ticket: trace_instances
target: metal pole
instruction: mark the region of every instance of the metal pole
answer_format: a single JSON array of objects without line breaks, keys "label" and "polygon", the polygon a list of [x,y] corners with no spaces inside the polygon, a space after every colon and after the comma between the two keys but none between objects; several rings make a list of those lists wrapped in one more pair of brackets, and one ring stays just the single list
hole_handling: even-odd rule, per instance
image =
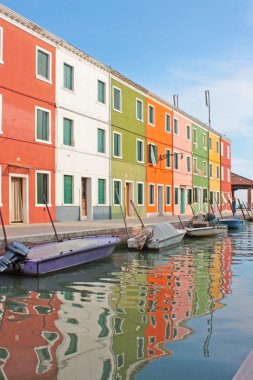
[{"label": "metal pole", "polygon": [[246,219],[242,206],[240,201],[238,197],[238,199],[239,205],[243,215],[244,219],[245,221]]},{"label": "metal pole", "polygon": [[6,249],[7,247],[8,242],[7,240],[7,236],[6,232],[3,218],[1,208],[0,206],[0,217],[3,231],[5,243]]},{"label": "metal pole", "polygon": [[145,227],[143,222],[135,206],[133,201],[131,199],[130,202],[132,205],[136,214],[142,225],[142,229],[146,228]]},{"label": "metal pole", "polygon": [[250,220],[252,219],[246,206],[243,201],[242,204],[245,209],[246,210],[249,217],[249,221]]},{"label": "metal pole", "polygon": [[184,229],[184,227],[181,219],[179,215],[178,216],[182,229]]},{"label": "metal pole", "polygon": [[191,202],[190,205],[193,215],[195,215]]},{"label": "metal pole", "polygon": [[130,238],[128,230],[126,221],[123,211],[119,196],[118,189],[115,189],[115,191],[117,198],[120,208],[123,220],[124,221],[125,227],[127,234],[128,238]]},{"label": "metal pole", "polygon": [[45,194],[42,187],[41,188],[41,192],[43,196],[44,202],[49,216],[53,229],[58,243],[62,241],[60,240],[55,227],[50,211],[47,203],[47,198],[46,200]]},{"label": "metal pole", "polygon": [[216,199],[215,194],[213,194],[215,202],[216,202],[217,207],[220,214],[221,219],[222,218],[222,214]]},{"label": "metal pole", "polygon": [[228,196],[229,205],[230,203],[231,210],[234,216],[234,214],[235,214],[233,209],[232,204]]}]

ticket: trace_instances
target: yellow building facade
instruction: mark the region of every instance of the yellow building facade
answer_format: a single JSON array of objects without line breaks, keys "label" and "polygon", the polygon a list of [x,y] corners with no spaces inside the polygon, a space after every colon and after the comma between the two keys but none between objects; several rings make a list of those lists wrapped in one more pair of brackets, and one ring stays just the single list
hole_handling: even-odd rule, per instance
[{"label": "yellow building facade", "polygon": [[216,134],[212,132],[209,132],[209,194],[210,204],[213,207],[214,211],[218,211],[217,203],[220,208],[221,197],[220,199],[220,178],[221,174],[220,165],[220,152],[221,146],[220,141],[220,137]]}]

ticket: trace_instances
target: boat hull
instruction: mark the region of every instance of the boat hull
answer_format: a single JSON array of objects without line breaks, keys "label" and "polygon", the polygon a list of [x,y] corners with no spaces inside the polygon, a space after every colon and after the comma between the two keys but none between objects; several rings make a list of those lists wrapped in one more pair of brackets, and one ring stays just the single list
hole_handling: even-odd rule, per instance
[{"label": "boat hull", "polygon": [[195,237],[203,237],[214,236],[226,233],[227,231],[227,226],[220,226],[218,227],[212,226],[208,227],[190,228],[186,228],[186,232],[188,236]]},{"label": "boat hull", "polygon": [[238,229],[244,226],[245,224],[244,220],[238,219],[220,219],[219,222],[224,225],[225,225],[230,229]]},{"label": "boat hull", "polygon": [[[156,250],[158,251],[163,249],[170,248],[174,247],[180,244],[182,240],[185,235],[185,231],[183,230],[177,230],[178,234],[161,240],[155,239],[151,239],[146,242],[144,246],[144,249],[152,250]],[[129,238],[127,242],[128,244],[128,248],[136,250],[137,248],[135,241],[135,238]]]},{"label": "boat hull", "polygon": [[96,237],[89,237],[65,241],[58,243],[57,242],[33,247],[30,250],[28,254],[28,260],[20,267],[18,272],[10,268],[7,273],[15,273],[30,276],[39,276],[89,263],[104,259],[111,254],[120,240],[115,237],[98,236]]}]

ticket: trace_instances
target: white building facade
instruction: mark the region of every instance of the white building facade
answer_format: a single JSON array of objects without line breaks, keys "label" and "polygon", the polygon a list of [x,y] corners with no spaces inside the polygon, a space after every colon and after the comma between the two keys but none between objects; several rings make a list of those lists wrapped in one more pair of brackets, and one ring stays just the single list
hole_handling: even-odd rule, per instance
[{"label": "white building facade", "polygon": [[71,220],[96,219],[105,219],[110,218],[110,159],[110,109],[109,104],[110,98],[109,71],[105,66],[90,58],[86,59],[84,54],[77,49],[72,51],[67,48],[58,46],[56,50],[56,217],[56,221]]}]

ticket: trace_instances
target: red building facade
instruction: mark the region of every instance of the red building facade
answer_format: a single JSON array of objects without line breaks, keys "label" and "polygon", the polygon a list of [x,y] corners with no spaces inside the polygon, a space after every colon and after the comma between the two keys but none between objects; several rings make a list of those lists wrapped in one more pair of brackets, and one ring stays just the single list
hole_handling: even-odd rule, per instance
[{"label": "red building facade", "polygon": [[55,214],[55,123],[55,48],[41,38],[37,32],[9,18],[2,15],[0,19],[0,147],[0,203],[2,207],[5,223],[19,222],[30,223],[48,222],[48,216],[45,209],[43,197],[43,192],[52,211],[53,218]]},{"label": "red building facade", "polygon": [[221,137],[221,152],[220,157],[221,163],[221,175],[220,173],[221,181],[221,205],[222,211],[231,211],[230,202],[232,202],[231,195],[231,145],[230,141],[225,139],[226,138]]}]

